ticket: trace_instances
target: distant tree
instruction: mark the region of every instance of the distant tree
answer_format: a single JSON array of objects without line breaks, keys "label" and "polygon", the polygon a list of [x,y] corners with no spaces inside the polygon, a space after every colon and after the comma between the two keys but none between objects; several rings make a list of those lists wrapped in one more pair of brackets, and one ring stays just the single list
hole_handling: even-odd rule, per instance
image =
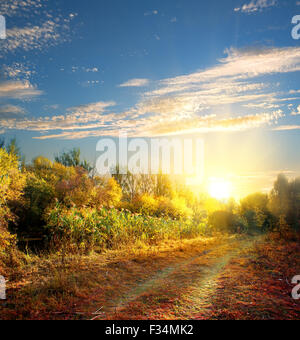
[{"label": "distant tree", "polygon": [[244,222],[239,216],[234,214],[227,211],[216,211],[211,214],[210,215],[208,219],[208,225],[214,230],[223,232],[228,233],[232,233],[239,232],[243,231],[244,227]]},{"label": "distant tree", "polygon": [[240,213],[241,217],[247,221],[248,230],[269,230],[274,228],[276,222],[268,207],[269,205],[269,200],[268,195],[260,193],[257,193],[250,195],[243,199],[240,204]]},{"label": "distant tree", "polygon": [[13,138],[7,146],[6,149],[9,154],[12,154],[18,157],[18,159],[22,159],[20,158],[22,157],[20,147],[18,146],[16,138]]},{"label": "distant tree", "polygon": [[270,198],[270,209],[273,214],[277,217],[283,216],[287,216],[289,211],[290,203],[290,189],[289,182],[287,178],[284,174],[280,174],[274,184],[274,187],[271,193]]},{"label": "distant tree", "polygon": [[3,149],[5,146],[5,141],[2,137],[0,140],[0,149]]},{"label": "distant tree", "polygon": [[75,148],[67,152],[63,152],[55,157],[55,161],[67,167],[81,167],[87,171],[90,172],[94,169],[93,168],[86,160],[82,161],[81,160],[81,151],[79,148]]}]

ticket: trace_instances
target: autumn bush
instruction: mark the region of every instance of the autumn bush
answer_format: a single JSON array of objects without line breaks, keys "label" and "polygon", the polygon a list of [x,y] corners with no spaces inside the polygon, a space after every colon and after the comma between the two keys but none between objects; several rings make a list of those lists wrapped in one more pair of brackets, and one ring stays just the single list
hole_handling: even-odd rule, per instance
[{"label": "autumn bush", "polygon": [[88,208],[66,208],[59,204],[53,208],[48,210],[46,214],[47,227],[50,233],[52,249],[68,252],[88,252],[92,250],[96,250],[100,251],[107,248],[112,248],[119,247],[123,245],[132,245],[139,241],[150,244],[169,239],[178,239],[199,236],[204,230],[202,225],[197,226],[193,225],[191,221],[176,220],[169,218],[158,218],[123,210],[100,208],[102,209]]},{"label": "autumn bush", "polygon": [[4,149],[0,149],[0,267],[4,265],[8,257],[12,258],[12,254],[16,248],[16,237],[9,232],[8,227],[10,222],[17,222],[17,217],[13,213],[10,207],[16,201],[22,200],[23,196],[23,191],[25,183],[25,175],[20,172],[18,159],[15,155],[7,153]]}]

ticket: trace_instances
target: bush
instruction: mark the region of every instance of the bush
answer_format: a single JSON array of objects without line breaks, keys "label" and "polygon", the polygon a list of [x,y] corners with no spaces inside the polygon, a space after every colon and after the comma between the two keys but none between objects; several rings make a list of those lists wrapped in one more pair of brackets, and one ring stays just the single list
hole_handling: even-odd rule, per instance
[{"label": "bush", "polygon": [[229,233],[233,233],[240,232],[244,231],[245,227],[245,225],[242,219],[238,216],[230,212],[226,211],[216,211],[209,216],[208,223],[209,225],[213,230],[218,231]]},{"label": "bush", "polygon": [[2,263],[4,257],[15,249],[16,240],[15,236],[11,235],[8,230],[8,226],[10,222],[16,222],[16,217],[11,210],[10,206],[16,201],[21,200],[23,195],[23,190],[25,182],[25,176],[20,172],[19,167],[19,162],[17,156],[12,154],[8,154],[4,149],[0,149],[0,259]]},{"label": "bush", "polygon": [[134,214],[128,211],[119,211],[115,209],[100,209],[86,208],[80,209],[73,207],[68,209],[58,204],[54,208],[48,210],[46,214],[47,228],[51,236],[51,245],[53,250],[58,250],[64,253],[81,251],[86,252],[93,250],[101,250],[107,248],[120,247],[122,244],[127,246],[138,241],[151,244],[166,239],[176,239],[200,235],[203,231],[203,226],[193,226],[190,220],[186,223],[168,218],[157,218],[138,214]]}]

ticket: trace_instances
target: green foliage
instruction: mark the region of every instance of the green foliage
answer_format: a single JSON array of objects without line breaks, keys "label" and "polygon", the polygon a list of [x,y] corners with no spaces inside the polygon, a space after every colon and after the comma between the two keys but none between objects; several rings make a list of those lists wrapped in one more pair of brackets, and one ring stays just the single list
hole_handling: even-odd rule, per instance
[{"label": "green foliage", "polygon": [[86,160],[82,161],[81,160],[81,152],[79,148],[75,148],[67,152],[63,152],[55,157],[55,161],[67,167],[81,167],[89,172],[91,172],[93,168],[91,166]]},{"label": "green foliage", "polygon": [[242,218],[239,216],[227,211],[216,211],[210,215],[208,220],[208,224],[213,230],[218,231],[225,233],[234,233],[241,232],[245,230],[245,224]]},{"label": "green foliage", "polygon": [[53,209],[49,209],[46,215],[47,226],[51,235],[51,242],[54,248],[63,252],[77,252],[79,251],[88,252],[92,250],[101,250],[105,248],[119,247],[121,245],[133,244],[138,241],[149,243],[154,243],[162,240],[189,237],[194,237],[203,233],[203,226],[192,226],[189,222],[185,223],[167,218],[163,219],[137,214],[133,214],[128,211],[119,211],[115,209],[107,209],[103,208],[99,210],[90,208],[80,209],[74,207],[67,209],[58,204]]},{"label": "green foliage", "polygon": [[55,200],[55,191],[53,186],[49,183],[43,179],[37,177],[33,174],[28,174],[26,182],[24,199],[25,197],[25,203],[24,208],[20,217],[21,221],[20,222],[21,228],[17,229],[20,234],[43,234],[44,230],[44,223],[43,216],[45,209],[49,207]]},{"label": "green foliage", "polygon": [[256,193],[248,196],[241,201],[240,206],[240,213],[241,217],[245,219],[247,223],[247,231],[266,231],[272,227],[272,221],[271,214],[268,208],[269,201],[268,196],[260,193]]}]

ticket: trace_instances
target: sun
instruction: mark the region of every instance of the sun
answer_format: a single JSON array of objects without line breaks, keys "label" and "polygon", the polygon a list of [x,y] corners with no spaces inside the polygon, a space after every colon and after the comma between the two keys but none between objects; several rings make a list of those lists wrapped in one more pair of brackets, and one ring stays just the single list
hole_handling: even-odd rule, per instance
[{"label": "sun", "polygon": [[209,192],[210,196],[218,200],[225,200],[230,198],[231,192],[231,183],[223,179],[213,178],[211,178],[209,182]]}]

